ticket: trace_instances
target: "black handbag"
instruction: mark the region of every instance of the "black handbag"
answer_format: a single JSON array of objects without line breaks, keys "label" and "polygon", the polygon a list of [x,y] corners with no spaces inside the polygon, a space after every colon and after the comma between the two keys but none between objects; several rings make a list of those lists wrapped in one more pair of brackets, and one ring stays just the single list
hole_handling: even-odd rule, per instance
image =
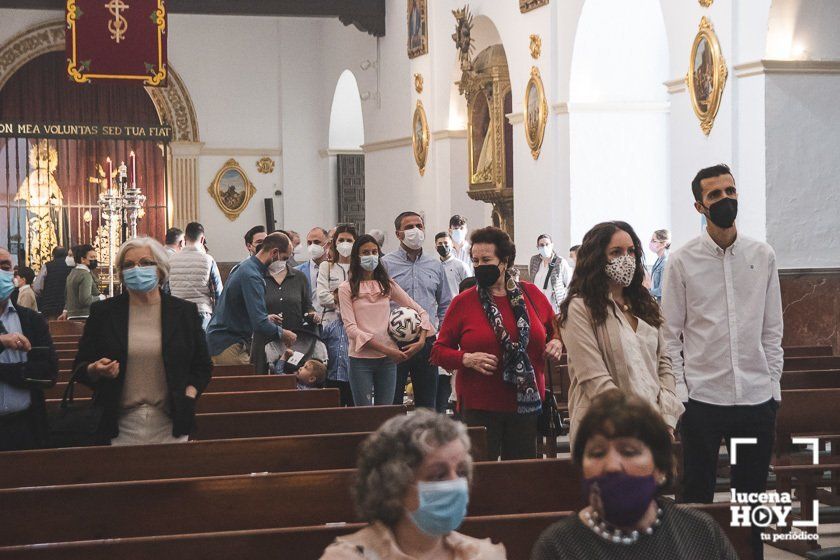
[{"label": "black handbag", "polygon": [[547,384],[547,396],[542,403],[542,407],[538,421],[538,431],[541,436],[549,438],[555,438],[560,435],[566,435],[568,431],[560,416],[554,391],[550,360],[546,359],[545,368]]},{"label": "black handbag", "polygon": [[100,433],[100,429],[103,413],[103,407],[93,405],[93,399],[78,403],[74,401],[74,388],[80,369],[71,378],[65,391],[59,409],[48,414],[49,428],[47,446],[51,448],[92,446],[105,444]]}]

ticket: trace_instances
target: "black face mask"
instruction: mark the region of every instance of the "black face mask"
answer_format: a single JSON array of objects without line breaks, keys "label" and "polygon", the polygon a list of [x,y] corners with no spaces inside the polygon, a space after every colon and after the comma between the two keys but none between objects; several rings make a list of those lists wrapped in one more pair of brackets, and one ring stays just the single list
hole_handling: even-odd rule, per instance
[{"label": "black face mask", "polygon": [[738,206],[736,199],[728,198],[724,198],[708,207],[709,213],[709,219],[717,226],[724,229],[732,228],[737,216]]},{"label": "black face mask", "polygon": [[98,266],[98,261],[94,259],[89,261],[89,265],[88,266],[89,270],[95,270]]},{"label": "black face mask", "polygon": [[501,272],[498,265],[491,265],[482,265],[474,267],[476,282],[480,287],[486,289],[491,287],[499,279]]},{"label": "black face mask", "polygon": [[437,245],[436,249],[439,255],[444,258],[448,257],[451,252],[451,248],[449,246],[443,245]]},{"label": "black face mask", "polygon": [[259,244],[254,245],[254,255],[255,255],[260,252],[262,247],[262,243],[257,243]]}]

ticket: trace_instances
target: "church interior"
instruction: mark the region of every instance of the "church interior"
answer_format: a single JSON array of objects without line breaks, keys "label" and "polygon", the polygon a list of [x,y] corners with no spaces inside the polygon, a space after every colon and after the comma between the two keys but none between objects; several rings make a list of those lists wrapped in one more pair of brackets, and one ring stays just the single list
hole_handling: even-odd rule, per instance
[{"label": "church interior", "polygon": [[[840,429],[836,407],[840,393],[840,33],[840,1],[822,0],[0,0],[0,247],[8,251],[10,266],[50,277],[56,248],[90,247],[99,269],[97,298],[115,300],[125,267],[123,245],[148,236],[169,247],[169,230],[199,223],[205,251],[225,289],[246,261],[256,262],[247,233],[255,226],[288,234],[291,258],[322,278],[309,235],[323,230],[337,260],[342,223],[354,226],[349,271],[365,268],[361,233],[384,232],[379,264],[411,245],[400,223],[416,214],[426,231],[416,250],[438,259],[438,234],[458,246],[450,217],[460,216],[470,232],[491,226],[506,233],[517,249],[506,269],[544,289],[555,276],[540,268],[540,240],[547,238],[561,263],[598,222],[628,222],[639,236],[647,277],[663,254],[646,240],[667,229],[667,249],[682,256],[718,222],[692,188],[699,170],[726,163],[737,186],[737,233],[771,249],[770,280],[742,272],[743,285],[720,289],[725,299],[777,290],[784,360],[768,489],[792,495],[792,527],[764,525],[763,542],[731,519],[729,435],[716,472],[715,503],[699,505],[738,552],[661,558],[840,558]],[[214,379],[198,400],[191,443],[0,451],[0,560],[95,558],[381,558],[324,553],[330,543],[364,527],[351,499],[358,454],[366,437],[393,416],[406,415],[401,393],[392,406],[338,407],[338,396],[296,395],[294,378],[255,375],[251,365],[220,365],[210,340]],[[404,557],[395,543],[392,558],[584,558],[531,550],[546,528],[582,507],[573,442],[565,432],[537,439],[538,460],[494,461],[474,424],[466,422],[475,454],[466,520],[459,533],[505,545],[507,557],[456,548]],[[63,410],[74,379],[91,334],[92,311],[87,323],[46,316],[59,365],[52,386],[37,388],[50,416]],[[568,422],[569,391],[580,390],[569,344],[555,364],[546,356],[545,379],[554,380],[562,424]],[[740,369],[731,353],[746,352],[747,312],[727,299],[730,322],[715,326],[725,332],[736,379]],[[357,361],[341,289],[331,284],[328,296],[351,335],[350,376]],[[684,315],[700,314],[718,303],[689,292]],[[765,266],[737,241],[733,256],[752,272]],[[686,434],[670,426],[679,471]],[[585,293],[571,260],[565,288]],[[218,288],[212,305],[246,306]],[[431,318],[441,344],[444,319],[417,312],[417,322]],[[410,371],[418,406],[406,400],[409,418],[420,408],[418,378]],[[306,268],[315,310],[325,301]],[[81,380],[77,403],[100,391]],[[7,393],[0,390],[0,437],[4,429]],[[769,330],[769,311],[756,329],[764,344]],[[207,336],[224,321],[207,311]],[[481,285],[476,254],[465,261]],[[683,339],[688,373],[690,347],[687,321]],[[9,380],[0,351],[0,389]],[[678,488],[663,492],[664,499],[681,501]],[[434,348],[427,360],[444,370]]]}]

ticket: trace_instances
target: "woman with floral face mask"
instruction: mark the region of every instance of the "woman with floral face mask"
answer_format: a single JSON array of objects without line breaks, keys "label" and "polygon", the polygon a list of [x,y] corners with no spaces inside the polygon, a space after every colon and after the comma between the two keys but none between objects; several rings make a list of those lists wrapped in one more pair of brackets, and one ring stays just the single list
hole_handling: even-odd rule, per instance
[{"label": "woman with floral face mask", "polygon": [[103,409],[99,432],[103,443],[110,441],[112,445],[128,445],[184,442],[193,429],[196,399],[210,381],[212,366],[202,322],[196,304],[169,295],[161,290],[169,274],[169,260],[162,246],[154,239],[142,237],[129,240],[120,248],[116,263],[124,289],[123,294],[92,304],[73,367],[74,376],[94,390],[94,404]]},{"label": "woman with floral face mask", "polygon": [[464,425],[432,411],[420,409],[411,416],[399,416],[388,421],[361,445],[354,495],[358,512],[371,525],[354,534],[338,538],[324,553],[321,560],[402,560],[410,558],[425,558],[439,560],[504,560],[506,556],[504,546],[466,536],[456,532],[467,512],[472,465],[469,440]]},{"label": "woman with floral face mask", "polygon": [[736,560],[737,556],[732,545],[717,522],[704,513],[657,497],[669,486],[674,468],[673,450],[667,427],[658,412],[638,397],[613,389],[596,397],[580,423],[572,451],[574,461],[582,470],[584,499],[589,505],[576,514],[548,527],[536,542],[531,560],[585,560],[605,558],[617,560]]},{"label": "woman with floral face mask", "polygon": [[568,296],[560,307],[560,321],[562,338],[567,350],[570,381],[569,406],[571,425],[570,439],[574,441],[577,425],[596,396],[608,390],[617,388],[626,393],[636,395],[658,409],[672,434],[684,407],[675,394],[675,381],[663,337],[663,323],[658,304],[644,285],[644,258],[640,240],[630,225],[623,221],[599,223],[587,233],[578,252],[578,258]]},{"label": "woman with floral face mask", "polygon": [[350,260],[353,244],[356,240],[357,234],[355,227],[349,224],[343,224],[336,227],[334,235],[329,245],[329,258],[320,264],[317,277],[316,290],[316,296],[323,309],[322,325],[326,325],[337,319],[336,308],[336,301],[333,295],[341,283],[347,280],[350,266]]},{"label": "woman with floral face mask", "polygon": [[[426,311],[421,307],[395,282],[390,278],[380,259],[381,248],[372,236],[366,234],[359,237],[352,246],[348,279],[339,286],[338,296],[341,319],[344,323],[349,343],[349,380],[355,406],[392,405],[396,388],[396,365],[404,361],[424,347],[427,336],[436,332]],[[422,330],[419,340],[401,349],[387,334],[392,302],[399,306],[414,309],[420,316]]]}]

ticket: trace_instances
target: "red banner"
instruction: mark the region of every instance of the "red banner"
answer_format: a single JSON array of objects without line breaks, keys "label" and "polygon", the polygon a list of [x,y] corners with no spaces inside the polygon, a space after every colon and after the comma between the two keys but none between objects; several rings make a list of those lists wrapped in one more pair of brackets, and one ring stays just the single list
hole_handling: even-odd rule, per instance
[{"label": "red banner", "polygon": [[72,80],[79,83],[86,83],[95,80],[134,80],[148,86],[165,86],[167,79],[167,44],[166,40],[167,16],[164,0],[66,0],[66,37],[67,71]]}]

